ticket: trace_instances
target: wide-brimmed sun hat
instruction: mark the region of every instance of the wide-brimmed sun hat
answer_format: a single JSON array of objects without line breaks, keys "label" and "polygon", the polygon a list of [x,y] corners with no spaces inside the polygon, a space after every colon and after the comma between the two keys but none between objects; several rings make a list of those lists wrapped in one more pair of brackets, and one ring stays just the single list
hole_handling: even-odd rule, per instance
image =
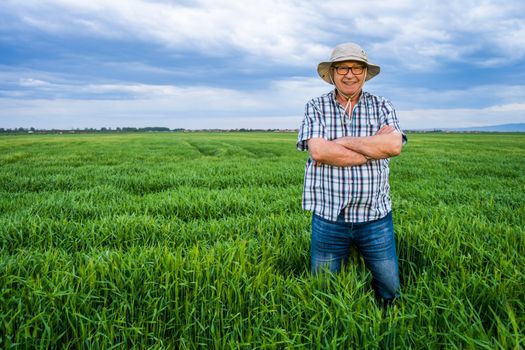
[{"label": "wide-brimmed sun hat", "polygon": [[367,53],[358,45],[354,43],[345,43],[337,46],[334,49],[329,60],[319,63],[317,70],[320,77],[329,84],[333,84],[331,76],[330,68],[335,62],[352,61],[356,61],[365,63],[367,67],[367,75],[364,81],[368,81],[380,73],[380,66],[374,64],[368,61]]}]

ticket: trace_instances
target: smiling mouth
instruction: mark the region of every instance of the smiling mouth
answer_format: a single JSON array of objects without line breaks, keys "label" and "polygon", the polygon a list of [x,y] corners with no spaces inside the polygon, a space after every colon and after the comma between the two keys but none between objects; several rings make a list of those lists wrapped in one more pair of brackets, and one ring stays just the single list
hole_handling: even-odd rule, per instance
[{"label": "smiling mouth", "polygon": [[357,82],[353,81],[343,81],[344,84],[349,86],[357,84]]}]

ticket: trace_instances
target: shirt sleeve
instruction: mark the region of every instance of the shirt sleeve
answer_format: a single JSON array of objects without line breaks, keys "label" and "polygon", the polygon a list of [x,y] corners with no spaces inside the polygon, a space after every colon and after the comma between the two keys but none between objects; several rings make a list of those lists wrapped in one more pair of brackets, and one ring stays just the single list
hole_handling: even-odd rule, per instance
[{"label": "shirt sleeve", "polygon": [[301,151],[309,150],[308,149],[307,141],[312,138],[322,138],[326,139],[324,123],[322,121],[321,113],[314,105],[312,101],[306,104],[304,118],[301,125],[299,129],[298,138],[296,145],[297,149]]},{"label": "shirt sleeve", "polygon": [[385,100],[383,104],[381,112],[383,116],[382,120],[385,125],[390,125],[394,126],[395,129],[402,134],[403,144],[404,146],[408,141],[408,139],[405,133],[401,128],[400,125],[399,120],[396,114],[395,109],[393,105],[390,101],[386,100]]}]

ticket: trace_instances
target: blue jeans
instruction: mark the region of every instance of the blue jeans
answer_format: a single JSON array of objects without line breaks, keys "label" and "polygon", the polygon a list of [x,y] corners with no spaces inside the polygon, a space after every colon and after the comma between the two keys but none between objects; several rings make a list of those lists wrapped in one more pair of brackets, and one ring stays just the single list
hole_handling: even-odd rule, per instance
[{"label": "blue jeans", "polygon": [[367,268],[371,271],[373,279],[373,287],[377,296],[385,300],[391,300],[399,296],[400,284],[399,280],[398,261],[394,236],[394,230],[391,212],[383,218],[369,222],[355,223],[345,222],[341,214],[336,221],[330,221],[314,214],[312,218],[311,265],[312,273],[316,274],[326,269],[333,273],[338,273],[341,269],[342,265],[348,261],[351,247],[355,246],[363,257]]}]

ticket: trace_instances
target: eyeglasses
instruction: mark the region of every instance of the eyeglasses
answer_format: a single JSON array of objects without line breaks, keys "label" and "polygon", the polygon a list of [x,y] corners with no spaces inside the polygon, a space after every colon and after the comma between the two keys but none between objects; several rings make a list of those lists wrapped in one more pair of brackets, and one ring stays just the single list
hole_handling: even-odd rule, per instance
[{"label": "eyeglasses", "polygon": [[354,66],[350,67],[344,66],[334,66],[334,68],[339,75],[346,75],[350,70],[355,75],[359,75],[363,73],[365,67],[363,66]]}]

